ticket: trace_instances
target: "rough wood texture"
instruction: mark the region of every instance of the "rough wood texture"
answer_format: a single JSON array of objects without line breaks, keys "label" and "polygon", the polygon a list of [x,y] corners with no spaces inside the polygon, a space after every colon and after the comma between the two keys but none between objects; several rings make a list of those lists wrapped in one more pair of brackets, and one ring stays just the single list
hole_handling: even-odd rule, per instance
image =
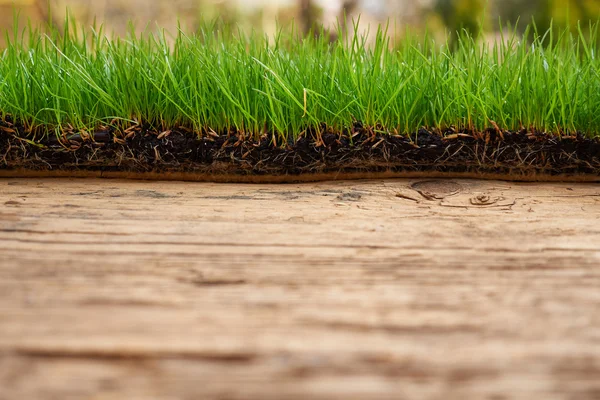
[{"label": "rough wood texture", "polygon": [[523,399],[599,399],[600,391],[600,187],[596,184],[533,184],[470,180],[436,181],[394,180],[278,185],[257,185],[67,179],[0,179],[0,399],[302,399],[306,398]]}]

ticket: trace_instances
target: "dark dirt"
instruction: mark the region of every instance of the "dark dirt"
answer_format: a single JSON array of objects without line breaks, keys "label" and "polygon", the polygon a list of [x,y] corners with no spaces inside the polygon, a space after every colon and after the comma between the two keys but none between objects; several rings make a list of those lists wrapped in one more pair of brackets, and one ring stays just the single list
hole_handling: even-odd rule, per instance
[{"label": "dark dirt", "polygon": [[167,134],[142,126],[131,127],[123,132],[112,128],[102,128],[91,136],[84,133],[69,133],[59,140],[55,135],[35,143],[22,139],[27,137],[22,127],[9,121],[0,121],[0,170],[67,171],[91,171],[141,173],[190,173],[222,175],[294,175],[328,173],[383,172],[436,172],[512,175],[600,175],[600,140],[587,138],[581,133],[562,137],[529,130],[499,132],[491,128],[482,132],[448,130],[444,132],[435,132],[424,129],[409,135],[390,135],[375,133],[372,129],[357,122],[349,129],[337,132],[323,126],[322,136],[309,129],[306,134],[294,142],[274,143],[268,134],[259,139],[247,138],[240,132],[232,131],[219,133],[193,132],[183,127],[171,129]]}]

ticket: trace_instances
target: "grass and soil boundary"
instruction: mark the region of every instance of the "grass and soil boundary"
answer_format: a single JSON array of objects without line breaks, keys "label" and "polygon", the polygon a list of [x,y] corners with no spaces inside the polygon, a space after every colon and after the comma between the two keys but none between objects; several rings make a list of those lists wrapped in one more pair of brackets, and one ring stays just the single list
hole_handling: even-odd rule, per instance
[{"label": "grass and soil boundary", "polygon": [[538,33],[533,24],[522,37],[513,31],[491,45],[464,34],[455,46],[408,34],[398,43],[390,41],[383,27],[378,28],[373,45],[356,33],[331,42],[325,34],[299,39],[293,32],[279,35],[273,41],[207,25],[196,33],[130,35],[126,38],[110,38],[99,28],[84,29],[68,20],[63,30],[43,35],[33,28],[8,35],[0,69],[0,168],[5,174],[100,173],[208,176],[254,177],[384,173],[401,174],[421,173],[505,176],[509,179],[600,176],[600,63],[598,59],[598,24],[557,35],[554,30]]}]

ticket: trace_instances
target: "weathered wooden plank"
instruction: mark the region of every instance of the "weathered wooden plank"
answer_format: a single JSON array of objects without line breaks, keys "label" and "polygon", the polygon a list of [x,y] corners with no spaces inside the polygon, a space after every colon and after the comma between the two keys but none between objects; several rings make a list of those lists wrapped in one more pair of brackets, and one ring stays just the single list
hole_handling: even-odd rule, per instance
[{"label": "weathered wooden plank", "polygon": [[259,185],[69,179],[1,179],[0,188],[0,399],[139,398],[166,399],[225,398],[241,399],[322,398],[599,398],[600,390],[600,186],[594,184],[558,183],[544,184],[467,180],[417,182],[413,180],[330,182],[291,185]]}]

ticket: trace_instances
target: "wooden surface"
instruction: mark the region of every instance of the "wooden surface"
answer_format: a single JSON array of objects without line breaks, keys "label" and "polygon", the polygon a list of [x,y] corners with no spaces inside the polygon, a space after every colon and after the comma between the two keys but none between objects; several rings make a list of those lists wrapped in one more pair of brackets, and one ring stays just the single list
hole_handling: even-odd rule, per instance
[{"label": "wooden surface", "polygon": [[472,399],[600,399],[600,184],[533,184],[469,180],[419,182],[412,180],[360,181],[287,185],[242,185],[78,179],[0,179],[0,399],[292,399],[319,398]]}]

